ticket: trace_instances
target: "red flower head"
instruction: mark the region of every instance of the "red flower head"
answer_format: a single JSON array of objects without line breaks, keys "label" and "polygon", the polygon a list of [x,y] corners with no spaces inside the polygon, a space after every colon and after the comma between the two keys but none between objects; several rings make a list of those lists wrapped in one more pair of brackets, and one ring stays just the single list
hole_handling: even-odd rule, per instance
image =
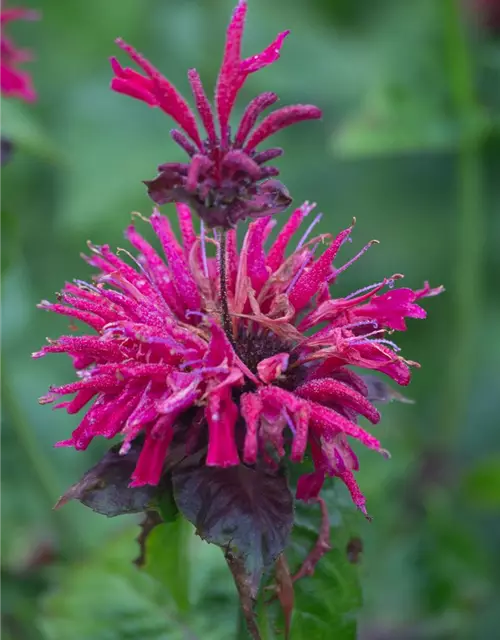
[{"label": "red flower head", "polygon": [[23,19],[26,20],[35,20],[39,18],[38,13],[31,10],[19,8],[13,8],[0,11],[1,31],[0,45],[1,49],[1,92],[3,96],[10,97],[15,97],[30,103],[36,99],[36,93],[33,87],[30,75],[18,68],[18,65],[31,60],[32,57],[30,51],[18,49],[11,40],[6,37],[3,31],[4,24],[13,20]]},{"label": "red flower head", "polygon": [[247,107],[235,135],[231,136],[229,120],[238,94],[249,75],[276,61],[279,57],[282,44],[289,31],[283,32],[262,52],[245,59],[241,59],[241,45],[247,8],[247,2],[241,0],[236,8],[228,28],[225,48],[215,93],[215,103],[218,126],[217,131],[211,106],[196,70],[191,69],[188,74],[198,114],[208,137],[202,141],[194,114],[176,88],[145,59],[130,46],[119,39],[117,43],[143,71],[145,76],[130,68],[123,68],[114,57],[111,61],[115,76],[111,83],[111,89],[140,100],[153,107],[159,107],[175,121],[182,131],[175,129],[171,131],[172,138],[189,156],[189,163],[167,163],[159,167],[159,174],[154,180],[146,182],[151,200],[160,205],[171,202],[182,202],[190,205],[209,227],[231,228],[241,219],[265,216],[282,211],[290,205],[291,200],[285,187],[273,178],[280,173],[276,167],[263,165],[283,154],[279,147],[257,152],[257,147],[276,132],[299,121],[319,118],[322,112],[316,107],[309,105],[293,105],[276,110],[255,126],[261,113],[279,99],[275,93],[268,92],[258,95]]},{"label": "red flower head", "polygon": [[[379,441],[356,423],[359,414],[376,424],[381,417],[371,401],[362,371],[379,371],[403,386],[410,382],[409,363],[400,356],[398,346],[386,337],[387,331],[406,330],[405,318],[425,318],[425,312],[417,303],[421,298],[439,293],[441,289],[393,288],[398,275],[341,298],[331,297],[330,286],[367,248],[341,266],[336,266],[339,251],[351,234],[352,226],[334,237],[327,233],[310,239],[318,215],[287,258],[285,254],[292,238],[313,207],[306,203],[294,212],[267,251],[264,246],[275,221],[270,215],[251,223],[239,251],[235,231],[195,234],[189,209],[183,204],[176,205],[183,242],[177,242],[167,218],[155,211],[149,221],[162,246],[165,259],[130,225],[125,236],[140,255],[129,264],[106,246],[89,245],[92,255],[86,260],[101,272],[94,285],[79,281],[66,285],[58,303],[41,302],[42,308],[80,320],[91,327],[93,334],[61,337],[34,354],[35,359],[54,352],[70,355],[79,380],[50,390],[40,401],[49,404],[70,393],[74,398],[55,405],[71,414],[81,411],[91,400],[95,401],[70,438],[56,445],[86,449],[95,436],[122,437],[121,453],[125,455],[140,434],[145,440],[130,485],[158,484],[172,441],[189,451],[202,451],[206,466],[266,465],[272,468],[283,456],[299,464],[308,451],[314,463],[314,473],[301,476],[296,497],[307,500],[317,496],[327,476],[337,476],[346,484],[357,507],[366,513],[364,499],[353,476],[359,465],[348,440],[358,440],[371,449],[384,453]],[[214,245],[219,259],[207,256],[207,242]],[[327,246],[317,258],[319,248]]]}]

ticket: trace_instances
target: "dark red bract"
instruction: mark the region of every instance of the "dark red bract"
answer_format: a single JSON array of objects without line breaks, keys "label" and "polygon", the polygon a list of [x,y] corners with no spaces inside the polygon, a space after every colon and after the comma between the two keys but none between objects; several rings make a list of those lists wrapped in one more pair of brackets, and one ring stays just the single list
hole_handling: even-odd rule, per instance
[{"label": "dark red bract", "polygon": [[295,210],[270,247],[264,247],[276,220],[269,215],[251,224],[238,251],[235,230],[228,231],[226,248],[228,328],[223,327],[219,261],[207,255],[207,242],[221,253],[221,231],[207,235],[195,232],[189,209],[181,203],[176,206],[183,243],[176,240],[168,219],[155,211],[149,220],[162,246],[164,258],[130,225],[125,235],[139,254],[130,264],[107,247],[90,245],[89,263],[100,271],[94,285],[79,281],[65,286],[58,303],[41,302],[42,308],[77,319],[92,328],[91,334],[61,336],[34,354],[35,359],[50,353],[66,353],[72,358],[78,381],[52,389],[40,402],[49,404],[70,393],[74,398],[56,405],[73,414],[95,401],[70,438],[58,444],[84,450],[95,436],[123,437],[122,454],[140,434],[146,436],[131,485],[158,484],[172,441],[188,450],[206,450],[205,464],[221,467],[262,464],[273,466],[284,456],[299,464],[308,450],[314,462],[315,472],[301,476],[296,497],[308,500],[318,495],[326,476],[337,476],[346,484],[357,507],[366,513],[364,499],[353,476],[359,465],[348,439],[354,439],[383,454],[380,442],[357,424],[358,414],[377,424],[381,415],[368,399],[368,388],[361,374],[365,370],[382,372],[402,386],[410,383],[409,363],[400,356],[398,347],[386,337],[387,331],[406,330],[405,318],[425,318],[425,312],[417,303],[421,298],[439,293],[442,289],[393,288],[398,275],[338,299],[331,296],[330,286],[365,250],[341,266],[336,266],[339,251],[352,232],[352,226],[335,236],[327,234],[309,237],[320,216],[316,216],[287,258],[288,245],[313,207],[307,203]]},{"label": "dark red bract", "polygon": [[38,13],[31,10],[19,8],[4,9],[0,12],[1,32],[0,42],[1,52],[1,67],[0,71],[1,83],[1,92],[4,97],[15,97],[27,102],[33,102],[36,98],[36,93],[34,89],[30,75],[26,72],[20,69],[18,66],[32,59],[31,53],[27,50],[17,48],[11,39],[6,37],[4,30],[4,25],[15,20],[35,20],[39,18]]},{"label": "dark red bract", "polygon": [[241,48],[247,4],[242,0],[236,8],[228,28],[224,54],[215,92],[217,128],[212,108],[196,70],[191,68],[188,75],[197,111],[206,133],[206,138],[202,139],[195,116],[185,100],[171,83],[141,55],[120,39],[116,42],[143,71],[145,76],[130,68],[123,68],[115,57],[111,61],[115,76],[111,83],[111,89],[142,101],[152,107],[159,107],[173,119],[182,130],[171,130],[172,139],[190,156],[188,163],[167,163],[159,167],[159,176],[146,183],[150,197],[159,206],[170,202],[182,202],[189,205],[209,227],[231,228],[243,219],[270,215],[284,210],[290,205],[291,199],[285,187],[273,178],[279,174],[278,168],[266,164],[283,153],[279,147],[258,152],[257,147],[276,132],[298,122],[321,117],[321,111],[313,105],[294,105],[278,109],[256,124],[260,115],[279,99],[275,93],[268,92],[258,95],[247,107],[234,136],[230,136],[230,118],[237,96],[248,76],[278,60],[283,42],[289,31],[283,32],[262,52],[245,59],[241,58]]}]

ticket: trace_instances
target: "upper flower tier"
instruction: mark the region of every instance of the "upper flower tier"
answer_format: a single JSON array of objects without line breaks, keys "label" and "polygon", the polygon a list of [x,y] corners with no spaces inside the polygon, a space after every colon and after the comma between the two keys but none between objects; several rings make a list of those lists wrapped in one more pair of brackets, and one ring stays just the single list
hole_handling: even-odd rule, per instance
[{"label": "upper flower tier", "polygon": [[242,59],[241,48],[247,5],[246,1],[239,1],[228,28],[223,58],[215,91],[215,116],[196,69],[190,69],[188,75],[197,111],[206,133],[206,139],[201,135],[194,113],[177,89],[137,51],[120,39],[116,42],[143,71],[145,76],[130,68],[125,68],[113,57],[111,63],[115,76],[111,83],[111,89],[142,101],[152,107],[159,107],[175,121],[179,128],[171,131],[172,138],[189,156],[188,163],[167,163],[159,166],[159,176],[146,183],[151,200],[160,205],[170,202],[182,202],[191,206],[209,227],[231,228],[246,217],[255,218],[280,212],[290,206],[291,200],[285,187],[273,178],[279,174],[278,168],[265,164],[284,153],[279,147],[257,152],[259,145],[279,130],[301,121],[320,118],[321,110],[311,105],[297,105],[281,107],[256,124],[260,115],[278,100],[276,93],[266,92],[258,95],[248,104],[234,136],[231,135],[230,118],[237,96],[248,76],[278,60],[283,42],[289,32],[281,32],[270,45],[258,54]]}]

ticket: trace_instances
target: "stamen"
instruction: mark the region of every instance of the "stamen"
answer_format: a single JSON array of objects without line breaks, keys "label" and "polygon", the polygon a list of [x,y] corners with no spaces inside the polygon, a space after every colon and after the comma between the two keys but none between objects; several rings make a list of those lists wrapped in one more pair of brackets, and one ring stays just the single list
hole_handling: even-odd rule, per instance
[{"label": "stamen", "polygon": [[282,408],[282,414],[285,418],[287,422],[288,426],[292,432],[295,437],[296,433],[296,429],[290,416],[286,408]]},{"label": "stamen", "polygon": [[347,324],[342,326],[342,329],[350,329],[355,328],[361,326],[371,325],[376,329],[378,328],[378,324],[377,321],[373,320],[363,320],[365,321],[360,321],[355,323]]},{"label": "stamen", "polygon": [[396,352],[400,352],[401,350],[395,343],[389,340],[381,338],[379,339],[370,339],[364,338],[359,340],[353,341],[349,341],[351,345],[374,344],[385,344],[389,346]]},{"label": "stamen", "polygon": [[319,240],[309,252],[308,255],[290,283],[285,292],[288,294],[293,288],[310,262],[314,255],[320,243]]},{"label": "stamen", "polygon": [[341,267],[335,270],[333,274],[329,277],[328,282],[336,278],[339,274],[343,272],[348,268],[356,261],[374,244],[379,244],[379,241],[375,240],[372,240],[352,258],[346,263]]},{"label": "stamen", "polygon": [[357,290],[349,295],[345,296],[344,300],[349,300],[357,296],[369,291],[373,289],[381,286],[384,285],[385,281],[381,281]]},{"label": "stamen", "polygon": [[82,288],[88,290],[92,291],[101,295],[101,290],[97,287],[85,281],[78,279],[74,279],[73,281],[77,286]]},{"label": "stamen", "polygon": [[309,226],[297,245],[296,250],[298,250],[303,246],[313,229],[320,221],[323,215],[322,213],[317,214],[317,215]]},{"label": "stamen", "polygon": [[200,225],[201,250],[202,258],[203,270],[206,278],[209,278],[208,266],[206,246],[206,234],[205,225],[202,219]]},{"label": "stamen", "polygon": [[206,367],[202,367],[198,369],[193,370],[192,374],[193,373],[202,373],[200,374],[209,373],[221,373],[228,374],[230,370],[229,367],[225,366],[221,365],[223,366]]}]

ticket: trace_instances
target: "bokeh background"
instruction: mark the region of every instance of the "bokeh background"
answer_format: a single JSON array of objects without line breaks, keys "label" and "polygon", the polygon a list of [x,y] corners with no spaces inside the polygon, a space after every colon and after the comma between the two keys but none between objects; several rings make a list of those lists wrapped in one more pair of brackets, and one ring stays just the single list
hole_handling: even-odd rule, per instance
[{"label": "bokeh background", "polygon": [[[363,640],[477,639],[498,637],[500,625],[500,434],[499,424],[500,298],[498,289],[500,260],[500,3],[496,0],[272,0],[251,0],[244,48],[247,56],[265,47],[280,29],[292,29],[279,62],[251,78],[240,98],[237,111],[258,92],[273,89],[284,104],[309,101],[324,109],[323,121],[296,126],[279,134],[287,153],[279,162],[284,180],[297,202],[313,199],[324,214],[320,230],[336,232],[357,216],[354,243],[344,250],[347,258],[374,237],[381,242],[343,275],[337,286],[340,295],[401,271],[410,287],[445,284],[447,293],[424,302],[430,316],[425,321],[409,320],[409,331],[396,337],[406,356],[422,363],[406,393],[416,404],[387,404],[377,434],[393,455],[390,461],[362,450],[359,483],[367,496],[371,525],[358,515],[356,525],[364,545],[359,564],[363,594],[359,635]],[[67,437],[79,419],[37,404],[49,385],[71,380],[71,364],[58,355],[32,362],[30,356],[46,339],[66,332],[67,320],[35,309],[36,302],[53,297],[67,279],[91,277],[91,269],[78,257],[88,239],[121,247],[131,211],[151,212],[141,180],[153,177],[156,165],[181,156],[169,137],[170,122],[164,114],[109,90],[110,69],[106,58],[115,53],[114,38],[121,35],[144,53],[187,95],[186,69],[196,66],[208,88],[214,85],[233,0],[93,0],[66,2],[47,0],[28,4],[43,11],[40,23],[11,24],[8,31],[37,54],[31,68],[40,99],[34,106],[2,101],[2,129],[16,144],[14,157],[2,173],[3,366],[2,379],[2,611],[4,640],[96,640],[236,637],[236,598],[222,556],[184,529],[163,554],[172,571],[159,575],[162,590],[128,565],[134,555],[135,517],[108,520],[75,503],[52,512],[57,497],[101,456],[107,444],[96,443],[85,453],[53,448],[53,442]],[[321,596],[329,607],[336,595],[326,588]]]}]

